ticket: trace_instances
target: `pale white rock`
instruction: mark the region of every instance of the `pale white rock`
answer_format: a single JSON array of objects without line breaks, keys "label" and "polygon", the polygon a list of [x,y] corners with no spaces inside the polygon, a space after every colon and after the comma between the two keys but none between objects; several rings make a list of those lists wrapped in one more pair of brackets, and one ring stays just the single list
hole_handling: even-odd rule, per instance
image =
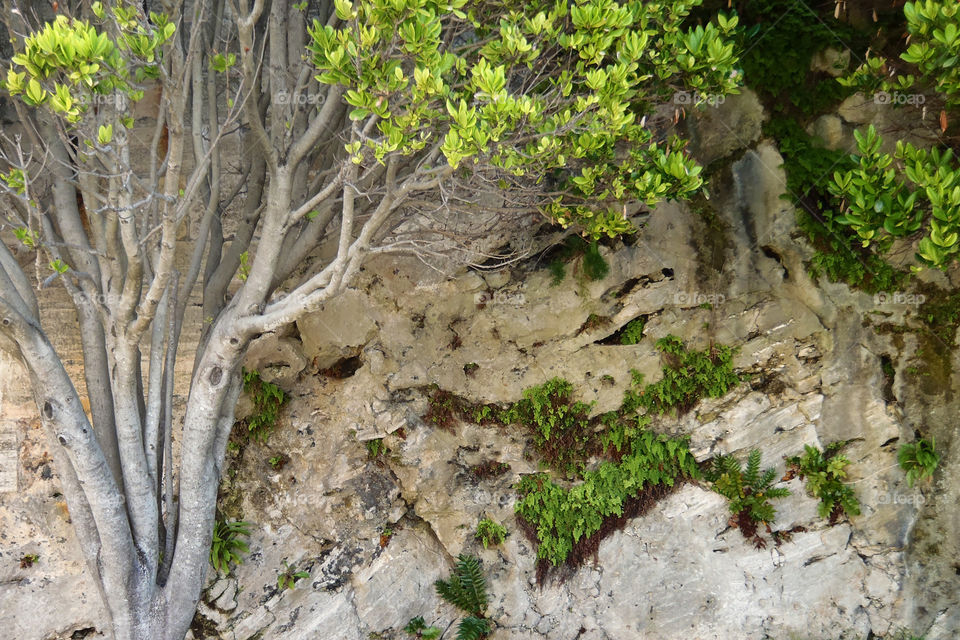
[{"label": "pale white rock", "polygon": [[739,94],[722,97],[706,103],[698,108],[686,106],[689,118],[691,145],[694,156],[705,165],[715,160],[726,156],[755,142],[761,135],[761,129],[765,116],[764,109],[755,93],[742,87]]},{"label": "pale white rock", "polygon": [[846,48],[827,47],[813,55],[810,66],[811,71],[818,72],[823,72],[834,77],[838,77],[843,76],[849,66],[851,51]]},{"label": "pale white rock", "polygon": [[319,368],[328,367],[341,358],[353,354],[354,349],[364,346],[375,335],[377,327],[368,310],[368,303],[363,293],[355,289],[349,289],[327,303],[319,310],[306,315],[296,322],[303,341],[303,351],[307,358],[315,361]]},{"label": "pale white rock", "polygon": [[505,268],[499,270],[486,272],[483,274],[483,278],[488,287],[495,290],[505,286],[511,281],[511,274],[510,270]]}]

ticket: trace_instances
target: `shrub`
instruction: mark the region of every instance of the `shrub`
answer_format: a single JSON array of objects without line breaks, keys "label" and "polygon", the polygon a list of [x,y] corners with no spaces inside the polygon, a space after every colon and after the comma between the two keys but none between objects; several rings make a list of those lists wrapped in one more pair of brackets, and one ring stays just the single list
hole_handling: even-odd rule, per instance
[{"label": "shrub", "polygon": [[[863,135],[858,133],[858,169],[834,175],[835,192],[847,198],[843,221],[862,239],[864,246],[872,244],[881,252],[885,251],[894,237],[911,237],[919,230],[922,234],[915,257],[921,265],[946,270],[960,254],[960,225],[957,214],[960,209],[960,195],[953,189],[960,175],[960,168],[949,147],[929,151],[915,148],[912,144],[898,141],[894,158],[879,152],[882,141],[872,124]],[[908,2],[903,6],[909,45],[899,58],[915,68],[919,75],[895,75],[888,70],[898,66],[881,56],[868,57],[856,71],[841,81],[845,84],[870,92],[880,88],[897,94],[918,93],[924,88],[933,88],[947,105],[940,115],[940,130],[947,131],[949,124],[947,112],[960,105],[960,73],[957,69],[956,45],[958,28],[957,2],[930,0],[926,2]],[[889,166],[895,157],[902,172]]]},{"label": "shrub", "polygon": [[935,451],[935,441],[932,437],[929,443],[926,439],[921,439],[914,443],[903,444],[898,452],[898,463],[902,470],[906,472],[908,486],[913,487],[916,482],[931,477],[939,464],[939,456]]},{"label": "shrub", "polygon": [[815,280],[825,275],[830,282],[844,282],[850,287],[860,289],[872,294],[900,289],[909,275],[905,272],[894,268],[879,256],[864,248],[853,231],[839,221],[841,201],[829,192],[834,173],[852,169],[856,164],[844,151],[824,149],[821,143],[805,132],[802,125],[796,120],[781,117],[772,119],[764,131],[777,139],[784,163],[787,180],[787,191],[782,197],[796,204],[798,228],[804,233],[815,250],[809,264],[809,275]]},{"label": "shrub", "polygon": [[859,503],[851,487],[844,484],[843,480],[846,476],[845,468],[849,463],[848,457],[837,453],[846,444],[845,440],[828,445],[823,452],[815,447],[806,444],[804,455],[787,458],[787,463],[790,468],[788,478],[798,475],[802,479],[806,479],[806,489],[814,497],[819,499],[818,512],[824,518],[829,517],[831,524],[836,522],[844,512],[849,516],[860,514]]},{"label": "shrub", "polygon": [[852,92],[830,77],[817,77],[810,73],[810,65],[813,55],[826,47],[835,46],[841,41],[858,50],[865,40],[849,26],[827,15],[821,16],[806,3],[789,0],[768,0],[764,2],[744,3],[740,16],[743,25],[741,45],[745,51],[741,59],[745,82],[762,94],[772,97],[771,108],[775,111],[797,111],[807,115],[818,113]]}]

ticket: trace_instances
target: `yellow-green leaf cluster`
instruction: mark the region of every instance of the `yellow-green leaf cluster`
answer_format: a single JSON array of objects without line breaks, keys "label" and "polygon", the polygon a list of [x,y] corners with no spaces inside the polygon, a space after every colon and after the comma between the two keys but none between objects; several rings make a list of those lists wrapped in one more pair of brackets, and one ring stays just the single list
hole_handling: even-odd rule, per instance
[{"label": "yellow-green leaf cluster", "polygon": [[685,20],[700,1],[660,2],[598,0],[467,3],[463,0],[339,0],[335,5],[341,28],[315,21],[309,30],[311,59],[321,83],[341,85],[351,120],[375,119],[376,126],[351,153],[354,162],[384,162],[390,154],[411,155],[437,144],[449,166],[467,175],[477,168],[492,169],[511,179],[560,181],[552,196],[541,203],[542,210],[561,225],[578,225],[588,235],[617,235],[633,228],[622,213],[624,200],[641,200],[651,205],[668,198],[684,198],[702,186],[700,170],[678,140],[654,142],[643,117],[676,89],[719,95],[737,90],[736,55],[730,36],[737,25],[736,17],[687,28]]}]

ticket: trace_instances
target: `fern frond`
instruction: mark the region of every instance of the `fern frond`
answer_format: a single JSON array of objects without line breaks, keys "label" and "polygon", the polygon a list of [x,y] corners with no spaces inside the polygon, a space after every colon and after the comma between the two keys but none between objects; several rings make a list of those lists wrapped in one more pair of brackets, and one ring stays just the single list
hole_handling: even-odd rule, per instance
[{"label": "fern frond", "polygon": [[448,581],[438,580],[434,583],[438,594],[443,599],[457,607],[462,609],[465,602],[464,595],[457,575],[452,575]]},{"label": "fern frond", "polygon": [[783,487],[781,488],[771,488],[766,490],[764,494],[767,499],[775,499],[784,498],[791,495],[790,489]]},{"label": "fern frond", "polygon": [[490,631],[490,621],[472,616],[469,616],[460,621],[458,629],[456,640],[479,640],[487,636]]},{"label": "fern frond", "polygon": [[479,559],[462,553],[449,580],[436,580],[435,586],[438,593],[443,599],[463,610],[477,616],[483,616],[488,603],[485,578],[483,576]]},{"label": "fern frond", "polygon": [[462,608],[481,617],[484,613],[488,604],[485,579],[482,573],[480,562],[476,557],[461,554],[458,561],[457,572],[466,601],[467,606]]},{"label": "fern frond", "polygon": [[753,486],[760,491],[765,490],[772,485],[776,477],[776,469],[771,467],[765,470],[756,485]]},{"label": "fern frond", "polygon": [[754,449],[749,452],[747,468],[743,474],[743,481],[746,486],[757,486],[757,481],[759,480],[759,476],[761,460],[761,453],[759,449]]}]

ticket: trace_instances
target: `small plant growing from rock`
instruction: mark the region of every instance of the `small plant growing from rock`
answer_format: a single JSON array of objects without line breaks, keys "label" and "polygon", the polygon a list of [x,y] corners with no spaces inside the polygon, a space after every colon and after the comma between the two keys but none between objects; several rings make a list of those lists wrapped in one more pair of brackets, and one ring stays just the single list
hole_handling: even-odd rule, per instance
[{"label": "small plant growing from rock", "polygon": [[387,452],[387,447],[382,438],[378,438],[366,441],[365,445],[368,453],[368,458],[372,460],[378,458]]},{"label": "small plant growing from rock", "polygon": [[669,335],[655,342],[657,349],[661,351],[666,364],[663,368],[663,378],[639,391],[634,391],[627,401],[631,406],[646,408],[648,412],[663,413],[673,410],[683,413],[691,408],[702,396],[721,397],[739,382],[739,377],[733,369],[734,349],[723,345],[711,345],[707,351],[689,351],[682,340],[675,336]]},{"label": "small plant growing from rock", "polygon": [[284,454],[278,454],[273,456],[268,459],[268,463],[273,470],[278,470],[282,469],[289,460],[288,456]]},{"label": "small plant growing from rock", "polygon": [[283,563],[284,571],[278,575],[277,582],[278,589],[282,591],[288,589],[293,589],[295,585],[296,581],[310,576],[309,572],[305,571],[296,571],[295,568],[284,561]]},{"label": "small plant growing from rock", "polygon": [[551,286],[557,286],[562,283],[566,275],[566,262],[582,256],[581,285],[585,284],[584,279],[595,281],[602,280],[609,272],[609,265],[599,251],[599,243],[595,241],[590,243],[575,234],[567,237],[555,253],[556,257],[548,265],[548,270],[551,276]]},{"label": "small plant growing from rock", "polygon": [[505,414],[505,422],[525,424],[533,431],[535,444],[540,452],[548,462],[569,475],[579,472],[583,464],[582,451],[590,437],[589,414],[592,405],[572,400],[573,384],[560,378],[554,378],[541,385],[523,391],[523,399],[513,405]]},{"label": "small plant growing from rock", "polygon": [[463,370],[465,375],[469,377],[474,377],[477,371],[481,367],[477,363],[471,362],[464,365]]},{"label": "small plant growing from rock", "polygon": [[549,263],[548,267],[551,277],[551,286],[554,287],[559,286],[565,278],[566,274],[566,269],[565,264],[562,260],[558,259]]},{"label": "small plant growing from rock", "polygon": [[906,479],[909,487],[913,487],[915,483],[931,477],[939,464],[939,456],[935,450],[935,441],[932,437],[930,441],[921,439],[914,443],[903,444],[898,452],[898,464],[906,474]]},{"label": "small plant growing from rock", "polygon": [[481,541],[485,549],[491,545],[495,546],[501,544],[504,540],[507,534],[507,530],[504,526],[489,518],[484,518],[479,521],[476,529],[475,538]]},{"label": "small plant growing from rock", "polygon": [[422,640],[436,640],[442,635],[443,630],[435,626],[427,626],[422,616],[417,616],[409,621],[409,623],[404,627],[403,631],[412,636]]},{"label": "small plant growing from rock", "polygon": [[785,479],[790,479],[797,475],[802,479],[806,479],[806,489],[814,497],[819,499],[818,512],[821,518],[829,518],[831,524],[836,523],[845,512],[848,516],[860,514],[859,503],[851,487],[843,483],[846,476],[845,468],[850,462],[846,456],[838,453],[841,448],[846,445],[846,440],[828,445],[823,452],[815,447],[806,444],[804,455],[791,457],[786,460],[789,470]]},{"label": "small plant growing from rock", "polygon": [[757,532],[759,525],[765,526],[768,532],[772,533],[770,526],[774,521],[776,513],[770,501],[790,496],[790,491],[786,488],[772,487],[777,474],[773,467],[760,472],[761,452],[757,449],[752,449],[749,454],[746,469],[732,456],[719,456],[714,459],[712,467],[705,477],[713,485],[712,489],[730,501],[729,507],[732,514],[731,525],[738,527],[744,537],[752,540],[757,548],[766,547],[766,542]]},{"label": "small plant growing from rock", "polygon": [[396,532],[390,527],[385,525],[380,535],[379,542],[379,546],[384,549],[389,543],[389,542]]},{"label": "small plant growing from rock", "polygon": [[26,569],[31,568],[39,559],[39,554],[24,554],[20,559],[20,569]]},{"label": "small plant growing from rock", "polygon": [[577,331],[577,335],[592,331],[608,325],[610,324],[611,320],[609,316],[602,316],[597,314],[591,313]]},{"label": "small plant growing from rock", "polygon": [[243,370],[243,389],[252,399],[254,406],[254,413],[243,421],[247,427],[249,436],[262,444],[266,442],[275,425],[279,415],[279,410],[287,398],[285,393],[275,384],[262,380],[259,372]]},{"label": "small plant growing from rock", "polygon": [[637,318],[628,322],[620,335],[620,343],[627,346],[639,343],[642,338],[645,325],[645,320],[642,318]]},{"label": "small plant growing from rock", "polygon": [[210,553],[210,562],[218,573],[229,572],[230,563],[242,564],[242,560],[239,553],[249,553],[249,547],[240,537],[250,537],[250,523],[243,521],[232,521],[218,520],[214,527],[213,538]]},{"label": "small plant growing from rock", "polygon": [[448,580],[437,580],[434,587],[442,598],[468,614],[459,624],[456,640],[477,640],[487,637],[492,630],[490,621],[484,616],[489,601],[486,590],[486,582],[482,572],[480,559],[472,556],[461,554],[452,574]]}]

